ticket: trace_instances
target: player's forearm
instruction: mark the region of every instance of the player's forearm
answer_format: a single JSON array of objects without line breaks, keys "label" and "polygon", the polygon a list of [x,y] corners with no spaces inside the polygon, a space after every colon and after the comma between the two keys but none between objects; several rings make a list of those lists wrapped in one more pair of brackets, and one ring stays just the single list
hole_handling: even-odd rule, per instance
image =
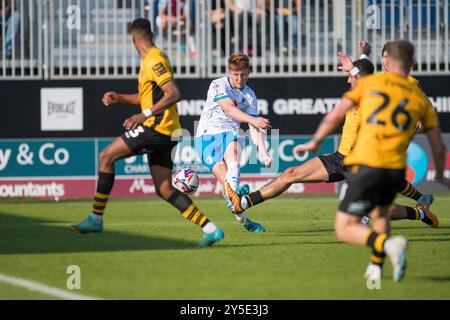
[{"label": "player's forearm", "polygon": [[[172,106],[179,101],[181,97],[180,96],[178,92],[172,92],[174,93],[169,93],[165,95],[153,106],[147,108],[151,108],[152,114],[156,114],[162,112]],[[144,108],[148,106],[143,106]]]},{"label": "player's forearm", "polygon": [[253,127],[255,126],[250,125],[250,136],[252,140],[252,141],[257,147],[259,152],[260,152],[263,154],[268,154],[267,149],[263,133],[262,132],[260,129]]},{"label": "player's forearm", "polygon": [[353,104],[352,100],[346,99],[342,99],[331,112],[326,115],[319,126],[319,127],[314,135],[314,141],[321,142],[326,137],[334,132],[338,126],[345,116],[346,112],[350,109]]},{"label": "player's forearm", "polygon": [[446,154],[445,149],[443,150],[432,150],[435,163],[436,171],[436,179],[441,181],[444,176],[444,171],[446,159]]},{"label": "player's forearm", "polygon": [[427,132],[427,136],[431,146],[431,151],[434,159],[436,172],[436,180],[442,180],[446,161],[446,148],[441,136],[440,129],[433,129],[428,131]]},{"label": "player's forearm", "polygon": [[340,122],[340,120],[336,115],[328,114],[322,121],[319,127],[314,135],[314,139],[318,142],[322,142],[325,138],[334,132],[334,131],[338,126]]},{"label": "player's forearm", "polygon": [[446,150],[445,145],[441,144],[442,145],[432,145],[431,148],[435,164],[436,174],[436,179],[438,180],[442,180],[444,172],[446,160]]},{"label": "player's forearm", "polygon": [[235,120],[240,122],[247,123],[251,123],[253,119],[253,117],[243,112],[237,108],[233,106],[227,106],[221,106],[224,111],[231,117]]},{"label": "player's forearm", "polygon": [[137,94],[120,94],[118,95],[119,101],[118,103],[125,104],[139,105],[139,95]]}]

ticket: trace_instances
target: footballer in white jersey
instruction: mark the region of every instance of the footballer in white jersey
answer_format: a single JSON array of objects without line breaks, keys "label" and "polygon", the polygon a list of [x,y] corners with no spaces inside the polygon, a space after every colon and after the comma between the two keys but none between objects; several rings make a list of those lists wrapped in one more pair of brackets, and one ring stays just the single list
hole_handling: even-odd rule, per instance
[{"label": "footballer in white jersey", "polygon": [[[258,116],[257,100],[254,92],[246,84],[249,74],[249,60],[247,56],[241,53],[235,53],[228,58],[228,76],[213,80],[209,88],[205,107],[201,115],[195,138],[195,148],[202,162],[215,176],[223,187],[226,181],[236,191],[243,194],[248,193],[248,186],[240,186],[240,169],[239,165],[240,153],[243,146],[244,137],[239,137],[239,130],[241,123],[248,123],[250,130],[251,139],[261,153],[265,165],[270,168],[272,159],[267,151],[264,136],[264,129],[270,128],[269,120]],[[264,232],[265,230],[263,226],[251,220],[243,213],[235,215],[237,219],[250,232]]]},{"label": "footballer in white jersey", "polygon": [[208,91],[206,103],[201,115],[199,124],[197,130],[196,136],[218,134],[224,132],[231,132],[237,136],[241,122],[233,118],[223,110],[218,101],[229,98],[233,101],[235,107],[249,115],[256,117],[258,112],[257,101],[254,91],[246,85],[241,89],[236,89],[231,85],[229,77],[227,76],[213,80]]}]

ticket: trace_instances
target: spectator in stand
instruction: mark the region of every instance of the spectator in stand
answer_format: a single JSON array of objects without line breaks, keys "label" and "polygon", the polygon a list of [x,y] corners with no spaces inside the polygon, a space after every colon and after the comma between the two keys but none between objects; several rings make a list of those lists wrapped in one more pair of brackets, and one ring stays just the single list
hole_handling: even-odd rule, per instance
[{"label": "spectator in stand", "polygon": [[[255,39],[253,39],[253,19],[256,19],[257,27],[257,39],[260,38],[260,28],[257,26],[260,25],[262,14],[262,2],[265,0],[227,0],[228,2],[230,12],[231,34],[231,39],[235,44],[238,40],[237,47],[233,47],[234,51],[242,51],[250,56],[254,55],[252,43]],[[244,37],[245,27],[247,27],[247,44],[244,43]],[[237,15],[238,23],[238,30],[234,30],[235,20],[234,20]],[[260,46],[258,40],[258,52]],[[244,26],[245,19],[245,15],[247,20]]]},{"label": "spectator in stand", "polygon": [[[174,37],[185,37],[185,41],[182,40],[179,50],[185,53],[187,43],[191,56],[194,57],[197,55],[194,35],[195,29],[195,0],[160,0],[158,6],[156,6],[157,10],[155,10],[155,17],[157,14],[156,23],[158,28],[164,32],[171,32]],[[178,27],[180,27],[180,34],[178,31]],[[186,24],[189,19],[189,26]],[[171,30],[168,30],[170,23]]]},{"label": "spectator in stand", "polygon": [[[282,52],[279,53],[287,53],[289,46],[290,40],[294,52],[297,46],[297,17],[299,5],[300,0],[270,0],[266,0],[266,8],[269,16],[270,16],[271,2],[273,3],[274,9],[275,36],[278,40],[282,35],[283,44],[281,48],[279,48]],[[291,38],[289,38],[289,24],[291,24]],[[288,3],[291,1],[291,4]]]},{"label": "spectator in stand", "polygon": [[[1,41],[4,45],[3,49],[5,53],[6,59],[11,59],[12,57],[13,42],[14,42],[18,34],[20,25],[20,18],[19,11],[16,11],[17,7],[15,7],[13,12],[12,4],[12,0],[5,0],[4,2],[0,0],[0,10],[1,14],[0,19],[0,33],[2,41]],[[6,6],[2,7],[3,3]]]},{"label": "spectator in stand", "polygon": [[[217,0],[213,0],[209,3],[211,3],[211,13],[212,35],[212,43],[213,55],[217,56],[218,55],[222,55],[225,51],[226,40],[225,25],[226,14],[225,11],[225,1],[223,0],[215,1]],[[220,36],[219,47],[217,44],[217,40]]]}]

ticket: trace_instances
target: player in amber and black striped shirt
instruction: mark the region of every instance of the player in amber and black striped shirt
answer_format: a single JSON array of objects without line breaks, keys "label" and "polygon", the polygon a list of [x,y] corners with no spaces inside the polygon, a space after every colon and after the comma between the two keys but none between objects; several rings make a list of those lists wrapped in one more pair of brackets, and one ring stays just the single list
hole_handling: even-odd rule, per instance
[{"label": "player in amber and black striped shirt", "polygon": [[115,140],[100,153],[97,189],[94,197],[92,213],[80,223],[70,226],[72,230],[80,233],[103,232],[103,216],[108,199],[114,183],[114,163],[120,159],[139,154],[147,154],[148,162],[157,194],[177,209],[184,217],[202,228],[203,234],[199,246],[210,246],[223,238],[223,232],[199,210],[188,196],[173,188],[171,182],[173,163],[171,155],[173,149],[177,144],[177,139],[171,139],[174,132],[181,128],[176,103],[180,98],[180,93],[174,81],[172,69],[167,55],[154,44],[150,22],[145,19],[136,19],[131,26],[131,33],[134,44],[141,58],[138,93],[129,95],[112,92],[106,92],[102,100],[105,105],[116,103],[140,105],[141,112],[125,120],[123,126],[127,131],[120,137]]},{"label": "player in amber and black striped shirt", "polygon": [[[405,176],[407,146],[415,132],[416,123],[420,120],[430,143],[436,167],[436,180],[444,185],[449,186],[449,180],[443,177],[446,154],[445,146],[442,140],[437,115],[417,86],[408,80],[408,75],[414,63],[414,46],[406,41],[393,41],[387,49],[386,65],[388,72],[368,76],[360,80],[352,90],[345,93],[334,109],[324,118],[311,141],[297,148],[297,152],[317,150],[324,138],[333,132],[348,110],[359,104],[360,112],[360,127],[354,147],[343,162],[348,167],[345,176],[349,186],[336,215],[335,230],[338,239],[347,243],[361,246],[366,245],[372,248],[375,258],[388,255],[393,265],[393,279],[399,282],[405,275],[406,263],[407,240],[400,236],[391,237],[388,211]],[[377,272],[365,272],[369,280],[377,280],[381,279],[381,268],[371,263],[368,268],[377,269]],[[370,215],[373,221],[372,227],[360,224],[362,215]]]}]

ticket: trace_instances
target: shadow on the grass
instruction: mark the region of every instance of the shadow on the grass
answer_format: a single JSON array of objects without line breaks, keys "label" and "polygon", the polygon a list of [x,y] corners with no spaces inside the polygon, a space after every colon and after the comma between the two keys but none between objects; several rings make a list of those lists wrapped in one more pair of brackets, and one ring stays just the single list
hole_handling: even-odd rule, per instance
[{"label": "shadow on the grass", "polygon": [[149,250],[165,250],[194,249],[196,243],[189,241],[174,239],[151,235],[145,236],[110,231],[106,230],[101,234],[89,234],[83,235],[70,231],[68,227],[47,225],[53,223],[61,223],[57,221],[34,219],[26,217],[20,217],[16,215],[0,212],[0,254],[55,253],[88,252],[124,251]]},{"label": "shadow on the grass", "polygon": [[261,247],[280,246],[301,245],[324,245],[337,244],[341,245],[342,243],[343,242],[335,241],[322,241],[318,240],[320,241],[306,241],[286,242],[282,242],[276,243],[272,242],[268,243],[262,243],[254,244],[256,243],[246,244],[242,243],[238,244],[222,244],[221,243],[220,248],[224,248],[255,247]]},{"label": "shadow on the grass", "polygon": [[411,277],[424,280],[438,282],[450,282],[450,276],[411,276]]},{"label": "shadow on the grass", "polygon": [[409,242],[423,242],[427,241],[434,242],[449,242],[450,240],[450,238],[441,238],[435,237],[437,238],[424,238],[412,239],[408,239]]},{"label": "shadow on the grass", "polygon": [[314,236],[318,234],[319,233],[333,233],[336,231],[333,229],[313,229],[311,230],[292,231],[282,232],[275,232],[271,233],[271,235],[278,236]]},{"label": "shadow on the grass", "polygon": [[[400,227],[395,225],[395,220],[393,224],[391,221],[391,226],[393,230],[431,230],[429,231],[435,230],[437,231],[445,229],[450,229],[450,226],[440,226],[440,227],[435,229],[430,227],[423,223],[420,225],[416,227]],[[406,221],[405,219],[404,221]]]}]

